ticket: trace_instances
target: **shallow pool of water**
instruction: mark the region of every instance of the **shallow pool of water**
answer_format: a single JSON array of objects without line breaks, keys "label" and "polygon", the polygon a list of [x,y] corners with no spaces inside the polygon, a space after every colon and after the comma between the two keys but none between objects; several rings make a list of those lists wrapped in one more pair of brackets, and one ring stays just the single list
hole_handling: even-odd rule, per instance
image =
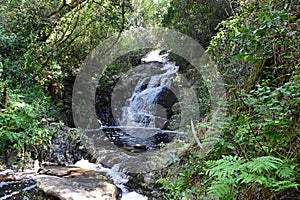
[{"label": "shallow pool of water", "polygon": [[34,181],[28,178],[22,180],[16,181],[0,182],[0,200],[59,200],[59,198],[56,198],[45,194],[41,192],[36,189],[36,185]]}]

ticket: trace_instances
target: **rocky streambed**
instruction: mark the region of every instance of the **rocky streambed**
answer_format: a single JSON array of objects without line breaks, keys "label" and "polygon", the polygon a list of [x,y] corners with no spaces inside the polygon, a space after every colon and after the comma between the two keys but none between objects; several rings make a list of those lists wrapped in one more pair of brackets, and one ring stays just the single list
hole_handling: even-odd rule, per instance
[{"label": "rocky streambed", "polygon": [[155,172],[142,174],[121,172],[117,167],[109,166],[104,167],[101,163],[96,164],[88,161],[98,162],[89,152],[81,142],[78,130],[53,123],[51,126],[56,127],[57,131],[52,140],[51,145],[46,146],[44,150],[40,152],[43,162],[35,161],[35,166],[22,172],[18,172],[11,170],[3,170],[0,174],[0,200],[9,199],[24,199],[45,200],[72,199],[77,200],[92,199],[115,200],[113,199],[123,200],[136,199],[134,200],[158,199],[162,199],[160,196],[158,186],[155,182]]},{"label": "rocky streambed", "polygon": [[129,176],[108,168],[105,168],[99,164],[91,163],[87,160],[82,159],[74,165],[68,166],[48,166],[39,168],[37,173],[35,170],[28,170],[19,173],[8,170],[2,171],[0,175],[0,200],[9,199],[33,199],[37,200],[41,199],[46,200],[55,200],[59,199],[64,200],[83,200],[87,199],[108,200],[127,200],[131,199],[140,200],[145,200],[150,198],[132,191],[125,185],[129,180]]},{"label": "rocky streambed", "polygon": [[[192,138],[178,127],[184,127],[194,116],[198,118],[199,113],[197,109],[187,115],[180,112],[188,110],[194,103],[186,100],[195,98],[177,98],[178,89],[173,83],[178,74],[179,67],[170,62],[158,51],[154,51],[144,58],[144,63],[136,67],[116,83],[112,97],[113,107],[103,113],[106,117],[98,116],[99,125],[96,121],[95,126],[77,129],[54,123],[48,124],[56,129],[56,133],[49,144],[39,151],[33,153],[41,165],[36,165],[35,170],[28,174],[21,176],[24,178],[13,180],[12,184],[3,179],[0,189],[0,199],[45,199],[49,198],[60,199],[71,199],[78,200],[89,199],[112,200],[117,199],[126,200],[130,199],[141,200],[158,200],[163,199],[156,182],[157,178],[161,176],[161,172],[179,156],[190,147]],[[90,113],[86,111],[86,107],[81,106],[83,110],[74,109],[77,122],[90,118]],[[24,195],[28,191],[41,196],[32,198]],[[188,82],[175,82],[179,85],[189,88]],[[180,104],[180,109],[175,112],[173,108]],[[23,187],[14,187],[15,182]],[[114,120],[107,120],[107,114],[109,119],[114,116]],[[8,185],[8,189],[4,189],[4,185]]]}]

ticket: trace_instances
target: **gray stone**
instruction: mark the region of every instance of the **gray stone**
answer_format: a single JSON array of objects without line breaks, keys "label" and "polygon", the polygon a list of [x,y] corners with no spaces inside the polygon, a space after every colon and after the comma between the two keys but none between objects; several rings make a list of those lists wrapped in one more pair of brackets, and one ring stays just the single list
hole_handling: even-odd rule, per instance
[{"label": "gray stone", "polygon": [[57,197],[63,200],[83,200],[87,199],[108,200],[115,200],[120,199],[121,195],[120,189],[116,186],[105,176],[102,173],[90,170],[79,169],[81,170],[70,170],[74,173],[67,173],[66,176],[60,177],[49,175],[37,175],[33,178],[37,183],[38,189],[44,192],[49,195]]},{"label": "gray stone", "polygon": [[42,151],[39,159],[44,161],[44,163],[56,163],[56,165],[69,165],[74,163],[82,158],[86,158],[88,157],[88,153],[86,149],[81,142],[78,132],[80,132],[76,129],[67,127],[56,123],[51,123],[51,127],[56,130],[56,132],[51,140],[50,144],[46,146],[44,146],[44,150]]}]

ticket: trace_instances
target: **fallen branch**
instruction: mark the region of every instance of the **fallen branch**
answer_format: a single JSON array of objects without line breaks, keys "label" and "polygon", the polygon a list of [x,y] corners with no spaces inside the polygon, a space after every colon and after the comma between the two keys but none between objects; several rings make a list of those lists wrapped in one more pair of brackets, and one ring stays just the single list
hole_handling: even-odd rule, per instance
[{"label": "fallen branch", "polygon": [[200,148],[201,149],[202,149],[202,145],[198,137],[197,136],[194,126],[192,119],[191,121],[191,125],[192,133],[195,139],[197,144]]}]

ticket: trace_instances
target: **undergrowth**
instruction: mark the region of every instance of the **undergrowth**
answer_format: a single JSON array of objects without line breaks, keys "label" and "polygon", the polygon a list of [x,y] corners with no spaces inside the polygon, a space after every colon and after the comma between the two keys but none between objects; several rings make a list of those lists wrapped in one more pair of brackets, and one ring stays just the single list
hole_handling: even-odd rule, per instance
[{"label": "undergrowth", "polygon": [[[167,176],[158,181],[162,186],[166,199],[278,199],[289,191],[288,198],[295,198],[299,193],[298,189],[300,180],[299,168],[300,156],[299,148],[300,134],[300,84],[299,43],[300,39],[299,32],[299,14],[296,10],[300,7],[296,2],[273,0],[265,1],[254,0],[241,2],[239,8],[235,11],[235,15],[219,24],[219,31],[211,41],[208,52],[218,66],[226,84],[227,96],[227,120],[222,128],[222,134],[219,138],[215,138],[215,146],[205,157],[200,149],[192,150],[182,157],[180,161],[172,166]],[[201,138],[204,144],[210,138],[208,134]],[[200,122],[199,127],[204,127]]]}]

